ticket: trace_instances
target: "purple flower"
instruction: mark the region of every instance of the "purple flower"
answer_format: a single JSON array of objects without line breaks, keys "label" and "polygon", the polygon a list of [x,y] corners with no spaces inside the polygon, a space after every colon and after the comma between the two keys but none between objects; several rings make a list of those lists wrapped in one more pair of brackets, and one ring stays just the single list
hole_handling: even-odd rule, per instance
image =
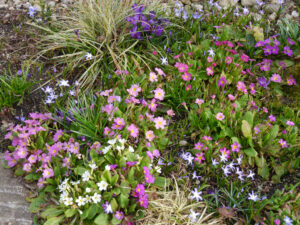
[{"label": "purple flower", "polygon": [[291,57],[292,55],[293,57],[293,52],[290,48],[289,46],[285,46],[284,49],[283,53]]},{"label": "purple flower", "polygon": [[139,202],[142,207],[147,208],[148,208],[148,195],[146,194],[144,195],[139,198]]},{"label": "purple flower", "polygon": [[44,179],[49,178],[54,176],[54,174],[53,169],[48,168],[46,169],[45,169],[43,173],[43,177]]},{"label": "purple flower", "polygon": [[115,216],[116,219],[118,220],[122,220],[124,217],[124,213],[120,211],[116,211]]},{"label": "purple flower", "polygon": [[276,121],[276,117],[275,116],[271,114],[269,117],[269,119],[271,122],[275,122]]},{"label": "purple flower", "polygon": [[261,77],[259,77],[258,80],[259,86],[261,86],[266,89],[270,82],[269,80],[268,82],[264,76]]},{"label": "purple flower", "polygon": [[226,77],[222,76],[218,81],[218,86],[222,88],[224,88],[225,84],[227,84],[228,80],[227,82]]},{"label": "purple flower", "polygon": [[272,81],[277,83],[281,83],[281,78],[279,74],[273,74],[271,78],[269,79]]},{"label": "purple flower", "polygon": [[112,208],[109,202],[107,201],[103,204],[102,205],[102,206],[106,214],[113,213]]},{"label": "purple flower", "polygon": [[262,41],[258,41],[255,46],[256,47],[260,47],[264,46],[264,42]]},{"label": "purple flower", "polygon": [[272,53],[272,49],[273,47],[269,45],[265,46],[265,48],[263,48],[265,56],[271,55]]}]

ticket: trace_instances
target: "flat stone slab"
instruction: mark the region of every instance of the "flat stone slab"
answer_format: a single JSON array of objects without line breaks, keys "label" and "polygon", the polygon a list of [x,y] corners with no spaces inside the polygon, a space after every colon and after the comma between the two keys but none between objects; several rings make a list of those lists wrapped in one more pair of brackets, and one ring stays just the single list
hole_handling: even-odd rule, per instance
[{"label": "flat stone slab", "polygon": [[13,175],[12,170],[6,169],[2,167],[4,160],[3,158],[4,154],[0,152],[0,225],[33,225],[32,215],[29,210],[29,203],[25,201],[27,191],[24,187]]}]

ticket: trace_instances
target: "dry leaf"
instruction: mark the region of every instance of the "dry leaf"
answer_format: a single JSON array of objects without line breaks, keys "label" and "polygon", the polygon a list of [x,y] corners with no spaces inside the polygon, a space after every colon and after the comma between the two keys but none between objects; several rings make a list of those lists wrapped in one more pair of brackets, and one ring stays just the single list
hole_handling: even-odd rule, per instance
[{"label": "dry leaf", "polygon": [[232,218],[236,216],[236,213],[234,209],[233,208],[225,207],[221,207],[217,209],[219,210],[218,211],[222,217],[228,218]]}]

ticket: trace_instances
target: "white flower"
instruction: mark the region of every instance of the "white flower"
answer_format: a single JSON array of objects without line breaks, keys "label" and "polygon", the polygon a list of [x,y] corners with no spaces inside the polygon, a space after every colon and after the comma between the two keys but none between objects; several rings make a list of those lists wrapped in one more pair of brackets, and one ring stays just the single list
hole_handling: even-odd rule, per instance
[{"label": "white flower", "polygon": [[91,189],[90,188],[86,188],[86,192],[89,193],[91,192]]},{"label": "white flower", "polygon": [[115,144],[117,140],[116,139],[112,139],[108,141],[108,144],[113,145]]},{"label": "white flower", "polygon": [[243,14],[248,14],[249,12],[249,11],[245,6],[243,9]]},{"label": "white flower", "polygon": [[126,139],[119,139],[119,144],[120,142],[123,146],[126,142]]},{"label": "white flower", "polygon": [[155,170],[159,173],[161,173],[161,167],[157,166],[156,165]]},{"label": "white flower", "polygon": [[254,194],[253,190],[252,193],[247,194],[249,195],[248,199],[254,201],[255,201],[259,200],[258,196],[255,194]]},{"label": "white flower", "polygon": [[133,152],[132,153],[134,152],[134,148],[131,146],[128,147],[129,152]]},{"label": "white flower", "polygon": [[94,162],[91,164],[89,164],[89,167],[93,170],[95,170],[97,167],[95,163]]},{"label": "white flower", "polygon": [[163,65],[167,65],[168,64],[168,60],[167,57],[162,57],[161,60],[162,61],[161,64]]},{"label": "white flower", "polygon": [[220,163],[215,160],[217,159],[212,159],[212,165],[215,166],[219,164]]},{"label": "white flower", "polygon": [[84,198],[81,196],[80,195],[76,201],[76,203],[77,203],[79,207],[85,205],[85,198]]},{"label": "white flower", "polygon": [[46,93],[50,93],[49,94],[53,92],[53,89],[50,87],[48,86],[44,89],[42,90]]},{"label": "white flower", "polygon": [[197,188],[194,188],[194,192],[193,190],[192,193],[193,195],[189,198],[192,200],[196,199],[197,202],[201,200],[203,200],[201,196],[202,192],[203,191],[200,191],[198,192]]},{"label": "white flower", "polygon": [[220,156],[220,160],[221,162],[225,162],[229,159],[227,159],[227,155],[225,154],[221,154]]},{"label": "white flower", "polygon": [[71,198],[67,198],[64,200],[64,204],[67,206],[69,206],[73,204],[73,199]]},{"label": "white flower", "polygon": [[105,171],[106,170],[110,171],[111,169],[110,165],[106,165],[105,167]]},{"label": "white flower", "polygon": [[104,190],[105,191],[107,189],[108,183],[104,181],[99,182],[101,183],[97,183],[97,187],[98,186],[100,191]]},{"label": "white flower", "polygon": [[66,80],[63,79],[59,81],[59,86],[61,86],[68,87],[69,85],[68,81],[69,82],[70,81]]},{"label": "white flower", "polygon": [[90,203],[92,200],[91,196],[87,195],[86,194],[85,201],[86,203]]},{"label": "white flower", "polygon": [[77,86],[79,86],[81,84],[77,81],[75,81],[74,85]]},{"label": "white flower", "polygon": [[213,57],[215,54],[213,49],[211,47],[210,50],[208,50],[209,55]]},{"label": "white flower", "polygon": [[192,210],[194,209],[190,209],[190,213],[191,212],[189,216],[190,219],[191,217],[192,221],[192,222],[196,222],[197,218],[198,215],[199,217],[200,213],[196,213]]},{"label": "white flower", "polygon": [[73,185],[76,185],[80,183],[80,180],[76,181],[71,181],[72,186]]},{"label": "white flower", "polygon": [[70,90],[69,93],[72,97],[73,96],[75,95],[75,91],[74,90]]},{"label": "white flower", "polygon": [[103,154],[106,154],[111,148],[111,146],[107,146],[102,150]]},{"label": "white flower", "polygon": [[222,169],[224,173],[224,174],[226,177],[230,174],[232,173],[229,171],[229,167],[227,166],[223,167],[222,168]]},{"label": "white flower", "polygon": [[86,53],[85,58],[87,60],[92,60],[94,56],[90,53]]},{"label": "white flower", "polygon": [[89,181],[90,177],[91,179],[91,173],[90,175],[89,171],[85,171],[82,176],[82,179],[84,182]]},{"label": "white flower", "polygon": [[101,195],[97,193],[94,193],[94,194],[91,198],[94,203],[96,204],[100,202],[101,200]]},{"label": "white flower", "polygon": [[288,225],[293,225],[293,220],[291,220],[287,215],[284,219],[285,224]]},{"label": "white flower", "polygon": [[120,146],[118,146],[115,148],[119,151],[125,150],[123,149],[125,148],[124,145]]},{"label": "white flower", "polygon": [[248,176],[246,177],[248,178],[252,178],[250,179],[254,180],[255,173],[252,172],[252,170],[248,170],[250,171]]}]

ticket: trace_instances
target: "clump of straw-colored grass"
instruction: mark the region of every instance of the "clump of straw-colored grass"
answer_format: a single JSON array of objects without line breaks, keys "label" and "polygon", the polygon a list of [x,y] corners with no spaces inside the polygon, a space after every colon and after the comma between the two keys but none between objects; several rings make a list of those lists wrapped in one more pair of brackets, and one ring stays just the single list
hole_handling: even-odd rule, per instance
[{"label": "clump of straw-colored grass", "polygon": [[[149,206],[146,212],[146,216],[144,218],[137,221],[137,225],[202,225],[221,225],[223,221],[212,213],[208,213],[206,204],[204,202],[192,203],[188,198],[186,194],[188,190],[186,186],[179,187],[175,179],[174,180],[174,190],[165,190],[157,193],[157,199],[149,201]],[[200,213],[196,222],[193,222],[191,218],[189,218],[190,213],[190,209],[192,209],[196,212]]]},{"label": "clump of straw-colored grass", "polygon": [[[56,21],[50,22],[49,26],[44,26],[32,24],[35,27],[39,28],[42,32],[40,43],[40,48],[39,57],[54,54],[53,58],[59,64],[67,64],[70,71],[81,71],[78,81],[85,87],[91,87],[96,79],[117,69],[119,70],[126,69],[128,65],[134,61],[144,64],[149,63],[151,53],[155,47],[149,42],[138,46],[139,41],[130,37],[130,30],[131,26],[125,19],[134,14],[132,7],[134,0],[87,0],[80,1],[66,12],[66,16],[58,17]],[[141,0],[139,3],[146,5],[146,12],[152,11],[162,11],[158,1],[153,1]],[[94,56],[92,60],[85,60],[86,53],[90,53]]]}]

